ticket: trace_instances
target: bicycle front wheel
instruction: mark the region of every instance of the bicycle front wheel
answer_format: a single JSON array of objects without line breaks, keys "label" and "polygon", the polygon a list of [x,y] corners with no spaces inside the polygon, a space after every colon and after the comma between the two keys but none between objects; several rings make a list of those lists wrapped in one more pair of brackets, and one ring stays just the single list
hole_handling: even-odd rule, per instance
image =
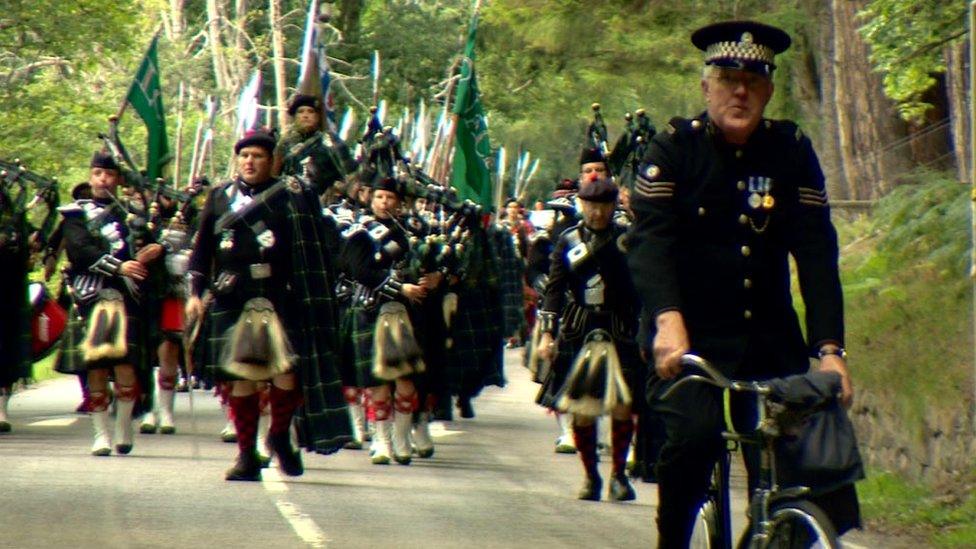
[{"label": "bicycle front wheel", "polygon": [[841,547],[831,521],[820,508],[810,501],[798,500],[779,503],[773,506],[770,513],[770,523],[766,547],[773,549],[840,549]]},{"label": "bicycle front wheel", "polygon": [[699,510],[694,523],[690,542],[689,549],[724,549],[722,534],[722,530],[719,513],[713,500],[707,499]]}]

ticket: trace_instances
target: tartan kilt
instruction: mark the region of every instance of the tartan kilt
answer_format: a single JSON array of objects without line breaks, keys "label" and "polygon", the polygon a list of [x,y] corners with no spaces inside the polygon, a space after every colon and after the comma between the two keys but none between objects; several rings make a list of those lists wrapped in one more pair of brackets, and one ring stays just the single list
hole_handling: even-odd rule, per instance
[{"label": "tartan kilt", "polygon": [[376,387],[384,385],[389,381],[377,379],[372,375],[374,352],[374,333],[379,314],[379,306],[371,310],[357,303],[351,306],[348,313],[349,325],[349,344],[352,351],[353,363],[354,385],[358,387]]},{"label": "tartan kilt", "polygon": [[[229,372],[222,367],[222,360],[225,347],[229,344],[231,333],[241,314],[243,307],[221,307],[215,304],[205,317],[205,324],[201,330],[206,336],[203,367],[206,373],[218,382],[247,381],[246,379]],[[286,320],[285,315],[278,313],[283,325],[289,341],[294,345],[296,341],[294,331]],[[296,360],[291,371],[297,374],[298,362]]]},{"label": "tartan kilt", "polygon": [[357,373],[355,345],[353,335],[355,331],[355,314],[350,303],[345,303],[340,306],[339,315],[340,323],[338,335],[338,372],[343,386],[360,386]]},{"label": "tartan kilt", "polygon": [[[609,329],[597,323],[588,323],[587,327],[572,338],[557,337],[556,346],[556,355],[542,382],[542,386],[535,401],[543,407],[555,410],[556,405],[574,361],[583,347],[586,335],[596,329]],[[615,339],[614,344],[620,360],[622,373],[634,401],[642,398],[648,367],[640,357],[636,341]]]},{"label": "tartan kilt", "polygon": [[458,310],[448,331],[453,341],[447,352],[448,376],[452,391],[464,394],[479,390],[485,385],[491,383],[503,385],[503,381],[496,378],[496,348],[500,349],[502,344],[501,324],[497,309],[492,310],[488,298],[483,291],[466,289],[458,292]]},{"label": "tartan kilt", "polygon": [[203,355],[204,359],[202,365],[205,372],[215,381],[222,382],[240,380],[244,379],[227,372],[220,366],[221,353],[229,340],[230,332],[240,316],[242,310],[222,308],[214,305],[206,315],[204,321],[205,325],[200,329],[205,338]]},{"label": "tartan kilt", "polygon": [[93,362],[86,362],[79,347],[86,337],[88,320],[95,304],[91,303],[83,307],[73,304],[69,311],[67,324],[62,339],[61,356],[55,366],[56,371],[67,374],[82,374],[92,369],[110,368],[120,364],[131,364],[136,371],[141,383],[144,383],[145,374],[151,370],[150,357],[151,353],[147,352],[148,337],[146,324],[144,320],[144,310],[126,294],[125,295],[125,307],[127,324],[126,335],[129,354],[124,359],[104,360]]}]

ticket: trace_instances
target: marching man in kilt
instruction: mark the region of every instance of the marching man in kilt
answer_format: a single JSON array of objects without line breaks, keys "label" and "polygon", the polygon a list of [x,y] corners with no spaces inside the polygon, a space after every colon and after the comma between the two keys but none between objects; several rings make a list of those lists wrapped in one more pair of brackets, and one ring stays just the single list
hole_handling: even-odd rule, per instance
[{"label": "marching man in kilt", "polygon": [[608,498],[617,501],[634,500],[635,494],[626,476],[626,461],[634,429],[631,411],[632,395],[640,390],[644,369],[635,340],[640,305],[633,300],[634,291],[624,249],[625,229],[611,222],[619,190],[610,179],[599,179],[581,187],[579,194],[583,221],[560,234],[551,257],[551,268],[539,316],[542,334],[539,351],[543,358],[553,361],[553,368],[563,375],[550,377],[549,383],[558,377],[565,380],[556,394],[556,407],[572,415],[574,439],[587,475],[578,498],[597,502],[601,496],[602,480],[598,471],[596,419],[605,414],[612,415],[612,476]]},{"label": "marching man in kilt", "polygon": [[[363,216],[358,227],[349,237],[344,248],[341,262],[344,271],[353,282],[353,302],[350,312],[353,322],[352,344],[359,386],[367,388],[368,398],[375,414],[375,433],[372,440],[371,459],[374,464],[389,464],[391,456],[400,464],[410,464],[412,455],[410,433],[414,413],[418,408],[418,394],[411,375],[424,372],[424,361],[409,318],[408,305],[420,303],[427,296],[427,289],[419,283],[409,283],[405,272],[409,262],[410,245],[407,233],[397,218],[403,198],[402,184],[381,168],[375,172],[371,203],[372,216]],[[390,387],[391,381],[396,386],[391,402]]]},{"label": "marching man in kilt", "polygon": [[204,316],[204,301],[213,302],[202,333],[208,334],[206,361],[218,380],[231,383],[229,403],[233,411],[239,452],[235,465],[226,472],[226,480],[260,481],[262,464],[256,446],[259,407],[258,382],[270,381],[271,421],[268,444],[285,475],[300,476],[304,470],[300,455],[292,446],[290,428],[297,409],[299,439],[308,450],[326,454],[334,452],[350,439],[350,426],[335,368],[336,317],[334,307],[332,267],[321,243],[325,230],[316,196],[294,177],[272,178],[273,137],[262,131],[251,132],[234,144],[239,176],[211,190],[200,216],[200,226],[189,262],[186,312],[189,324]]},{"label": "marching man in kilt", "polygon": [[115,195],[121,176],[119,167],[110,154],[96,153],[91,161],[90,182],[93,198],[78,200],[59,209],[63,217],[63,236],[70,266],[67,275],[73,303],[65,345],[65,355],[58,368],[64,373],[86,373],[88,384],[88,405],[94,424],[93,456],[111,455],[112,441],[108,408],[113,397],[108,388],[109,376],[114,380],[114,395],[116,403],[115,450],[120,454],[127,454],[132,450],[134,434],[132,419],[134,409],[141,392],[138,380],[147,366],[142,283],[148,275],[148,266],[163,254],[163,248],[159,244],[148,242],[149,232],[144,230],[145,220],[131,214]]}]

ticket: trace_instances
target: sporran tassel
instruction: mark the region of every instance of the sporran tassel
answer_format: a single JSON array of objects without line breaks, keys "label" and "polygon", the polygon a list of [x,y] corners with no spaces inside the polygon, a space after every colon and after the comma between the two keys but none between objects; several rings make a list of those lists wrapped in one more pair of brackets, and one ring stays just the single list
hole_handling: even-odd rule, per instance
[{"label": "sporran tassel", "polygon": [[271,302],[265,298],[253,298],[246,302],[239,319],[231,329],[231,334],[225,347],[223,365],[224,370],[244,379],[256,381],[268,380],[277,375],[290,372],[295,356],[285,330]]},{"label": "sporran tassel", "polygon": [[414,335],[407,311],[403,304],[396,302],[390,302],[381,306],[374,333],[374,350],[373,375],[378,379],[390,381],[415,373],[422,373],[425,369],[420,347]]},{"label": "sporran tassel", "polygon": [[104,289],[99,292],[99,299],[95,304],[89,318],[85,338],[80,345],[83,358],[87,363],[102,360],[116,360],[125,358],[127,354],[127,322],[124,299],[121,293],[113,289]]},{"label": "sporran tassel", "polygon": [[631,395],[624,378],[620,360],[610,334],[603,330],[595,330],[587,335],[583,346],[574,361],[557,401],[557,408],[564,412],[593,417],[609,414],[616,406],[631,404]]}]

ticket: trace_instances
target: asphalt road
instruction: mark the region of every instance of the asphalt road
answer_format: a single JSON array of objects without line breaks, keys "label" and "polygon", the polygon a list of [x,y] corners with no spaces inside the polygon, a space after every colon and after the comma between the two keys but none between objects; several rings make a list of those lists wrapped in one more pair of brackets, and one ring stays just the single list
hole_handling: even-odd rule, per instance
[{"label": "asphalt road", "polygon": [[[475,401],[476,419],[434,424],[436,453],[430,460],[415,459],[411,465],[370,465],[366,451],[344,450],[333,456],[304,455],[306,474],[296,478],[282,478],[271,465],[261,483],[225,482],[222,475],[236,456],[236,445],[222,443],[217,436],[224,422],[216,399],[204,391],[194,391],[194,414],[191,420],[188,393],[177,395],[177,435],[138,435],[132,455],[96,458],[90,455],[91,420],[72,411],[81,398],[74,377],[51,381],[15,394],[9,410],[15,430],[0,436],[0,547],[231,547],[440,548],[655,547],[656,485],[636,482],[637,501],[624,503],[582,502],[574,498],[583,476],[578,457],[552,453],[557,430],[554,419],[533,403],[536,387],[521,367],[517,350],[507,352],[509,386],[488,389]],[[609,474],[609,456],[600,464],[606,478]],[[733,482],[742,487],[740,472]],[[741,494],[734,496],[741,508]]]}]

